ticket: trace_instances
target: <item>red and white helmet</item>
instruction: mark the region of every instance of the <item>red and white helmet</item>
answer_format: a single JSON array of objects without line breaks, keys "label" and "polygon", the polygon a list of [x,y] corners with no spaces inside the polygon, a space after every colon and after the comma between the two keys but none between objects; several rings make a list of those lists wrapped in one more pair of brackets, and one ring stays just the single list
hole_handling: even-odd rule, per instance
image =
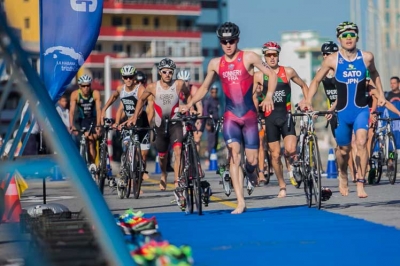
[{"label": "red and white helmet", "polygon": [[276,42],[271,41],[266,43],[265,43],[262,48],[262,52],[263,54],[267,51],[277,51],[279,54],[281,50],[281,46]]}]

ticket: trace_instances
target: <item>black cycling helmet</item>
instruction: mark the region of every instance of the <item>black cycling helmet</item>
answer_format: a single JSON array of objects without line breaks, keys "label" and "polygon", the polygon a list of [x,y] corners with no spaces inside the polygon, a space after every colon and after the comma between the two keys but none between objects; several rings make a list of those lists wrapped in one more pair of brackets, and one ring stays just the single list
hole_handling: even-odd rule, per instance
[{"label": "black cycling helmet", "polygon": [[176,69],[176,65],[175,65],[174,61],[168,58],[165,58],[161,60],[158,66],[159,71],[160,70],[164,68],[168,68],[174,70]]},{"label": "black cycling helmet", "polygon": [[236,39],[239,37],[240,33],[239,27],[235,24],[230,22],[226,22],[220,26],[217,30],[216,32],[219,39],[224,40]]},{"label": "black cycling helmet", "polygon": [[330,54],[338,51],[339,49],[337,45],[337,44],[332,41],[328,41],[328,42],[323,43],[321,47],[321,53],[328,54]]},{"label": "black cycling helmet", "polygon": [[136,82],[146,83],[147,79],[147,76],[141,71],[137,71],[134,75],[134,80],[138,81]]},{"label": "black cycling helmet", "polygon": [[340,34],[347,31],[348,30],[353,30],[358,34],[359,32],[358,27],[355,23],[346,21],[339,24],[336,29],[336,35],[338,38]]}]

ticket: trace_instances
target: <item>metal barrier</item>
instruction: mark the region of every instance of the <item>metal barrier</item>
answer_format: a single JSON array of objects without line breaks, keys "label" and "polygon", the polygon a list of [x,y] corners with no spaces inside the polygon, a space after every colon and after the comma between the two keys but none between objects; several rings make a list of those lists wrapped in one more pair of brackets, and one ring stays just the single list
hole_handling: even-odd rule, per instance
[{"label": "metal barrier", "polygon": [[[86,212],[96,229],[95,233],[105,257],[109,260],[111,265],[130,265],[134,264],[124,240],[123,235],[116,223],[104,199],[100,193],[77,149],[56,110],[54,104],[51,100],[48,93],[36,72],[29,63],[27,59],[27,53],[22,49],[18,39],[14,35],[6,20],[5,16],[0,16],[0,47],[3,57],[1,70],[5,68],[12,71],[2,93],[0,101],[0,111],[3,110],[7,97],[12,90],[19,90],[22,96],[14,117],[9,126],[0,151],[2,156],[0,162],[0,183],[6,175],[16,169],[28,169],[39,161],[48,167],[57,163],[65,174],[71,177],[71,183],[82,198]],[[28,133],[22,141],[25,126],[30,116],[28,111],[19,127],[17,123],[26,100],[30,101],[29,109],[34,115],[40,125],[45,125],[51,136],[48,141],[57,153],[52,161],[48,156],[38,157],[34,160],[29,157],[19,156],[14,158],[15,152],[20,141],[26,144]],[[14,138],[8,156],[3,156],[6,144],[13,136]],[[31,131],[34,123],[30,124],[29,131]],[[14,136],[14,128],[18,128]]]}]

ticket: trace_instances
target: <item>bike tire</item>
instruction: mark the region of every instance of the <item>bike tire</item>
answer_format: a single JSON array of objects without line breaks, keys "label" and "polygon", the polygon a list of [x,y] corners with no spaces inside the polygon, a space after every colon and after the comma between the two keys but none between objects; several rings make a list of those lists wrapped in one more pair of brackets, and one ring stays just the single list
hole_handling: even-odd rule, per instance
[{"label": "bike tire", "polygon": [[133,184],[132,180],[134,177],[134,164],[135,150],[133,146],[129,146],[129,147],[126,158],[127,158],[127,163],[128,169],[127,173],[128,173],[126,185],[126,198],[129,198],[131,193],[131,192],[134,188],[131,187],[135,184]]},{"label": "bike tire", "polygon": [[313,184],[312,189],[313,187],[313,191],[315,202],[316,207],[319,209],[321,208],[322,197],[322,193],[321,188],[322,190],[321,183],[321,171],[322,167],[321,166],[321,162],[318,144],[316,135],[313,138],[313,144],[312,151],[313,161],[314,163],[311,170],[311,175]]},{"label": "bike tire", "polygon": [[[304,144],[304,140],[303,143],[300,143],[300,139],[298,135],[297,138],[296,151],[298,155],[299,161],[302,161],[301,165],[302,164],[304,163],[302,156],[304,153],[304,146],[302,148],[301,145],[305,145]],[[296,180],[297,184],[295,187],[298,188],[300,188],[302,181],[303,183],[303,178],[299,179],[294,176]],[[293,172],[293,169],[292,170]]]},{"label": "bike tire", "polygon": [[385,153],[384,149],[380,144],[380,140],[374,136],[372,141],[371,144],[371,158],[374,153],[375,147],[380,147],[378,150],[376,158],[374,157],[375,158],[377,163],[376,166],[376,171],[374,184],[379,184],[379,182],[380,182],[383,170],[383,156]]},{"label": "bike tire", "polygon": [[101,194],[104,194],[104,188],[105,180],[107,176],[107,163],[108,151],[104,144],[101,144],[100,149],[100,162],[98,174],[98,184]]},{"label": "bike tire", "polygon": [[266,132],[264,129],[264,170],[264,174],[265,180],[266,180],[264,185],[265,185],[269,184],[271,175],[271,171],[272,167],[271,160],[268,150],[268,145]]},{"label": "bike tire", "polygon": [[183,196],[185,200],[185,211],[189,213],[193,213],[193,208],[190,197],[189,180],[189,172],[185,168],[187,157],[187,151],[183,145],[181,152],[181,155],[179,171],[179,175],[178,175],[181,180],[185,180],[185,187],[183,192]]},{"label": "bike tire", "polygon": [[[391,134],[389,135],[388,136],[389,150],[392,150],[392,154],[393,154],[392,158],[388,158],[386,161],[387,169],[386,175],[387,174],[390,184],[394,185],[396,181],[397,167],[397,148],[395,142],[394,136]],[[392,167],[389,167],[389,159],[393,160],[392,161]]]},{"label": "bike tire", "polygon": [[199,158],[194,141],[191,141],[189,148],[190,163],[192,167],[190,167],[191,169],[191,178],[192,184],[191,189],[192,187],[191,199],[194,199],[194,203],[195,203],[198,214],[198,215],[202,215],[202,201],[201,196],[202,198],[201,178],[199,170],[200,161]]},{"label": "bike tire", "polygon": [[144,170],[142,156],[140,147],[137,145],[135,145],[135,153],[134,166],[134,170],[133,172],[134,174],[131,180],[132,180],[132,189],[134,198],[137,199],[139,198],[140,194],[141,187]]},{"label": "bike tire", "polygon": [[305,193],[307,206],[310,208],[312,205],[312,187],[313,183],[311,179],[310,178],[310,171],[309,166],[306,162],[305,154],[307,154],[309,149],[307,145],[308,145],[308,141],[306,142],[305,142],[303,151],[301,160],[302,160],[301,172],[304,190]]}]

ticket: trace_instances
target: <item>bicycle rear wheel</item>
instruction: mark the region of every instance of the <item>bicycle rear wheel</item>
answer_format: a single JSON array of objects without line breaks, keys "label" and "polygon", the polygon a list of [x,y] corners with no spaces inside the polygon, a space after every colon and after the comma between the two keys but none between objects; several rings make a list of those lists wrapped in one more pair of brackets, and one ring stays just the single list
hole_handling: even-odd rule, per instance
[{"label": "bicycle rear wheel", "polygon": [[321,188],[321,166],[320,162],[321,162],[320,156],[317,139],[316,137],[312,137],[312,160],[311,171],[310,173],[312,178],[313,185],[312,185],[315,202],[317,208],[320,209],[321,207],[321,193],[322,195]]},{"label": "bicycle rear wheel", "polygon": [[265,183],[265,185],[269,184],[270,180],[271,172],[272,169],[271,160],[268,150],[268,146],[266,132],[264,132],[264,167],[263,172],[264,170],[264,176],[266,180]]},{"label": "bicycle rear wheel", "polygon": [[196,206],[197,212],[198,210],[198,215],[202,215],[202,194],[200,170],[202,170],[198,168],[202,166],[200,166],[200,161],[196,148],[194,141],[191,141],[190,145],[189,146],[189,151],[191,170],[191,178],[192,184],[191,188],[192,188],[191,198],[194,199],[194,202]]},{"label": "bicycle rear wheel", "polygon": [[397,150],[394,138],[392,134],[391,134],[389,135],[388,136],[388,140],[389,146],[388,144],[389,153],[389,157],[386,161],[387,168],[387,172],[386,173],[389,180],[390,184],[394,185],[396,181],[397,165]]},{"label": "bicycle rear wheel", "polygon": [[371,156],[370,154],[371,160],[375,160],[375,166],[370,165],[370,171],[375,171],[371,173],[370,172],[369,180],[370,178],[369,183],[372,184],[377,184],[380,182],[382,174],[383,164],[383,157],[385,153],[383,145],[382,146],[378,137],[374,136],[372,141],[371,144]]},{"label": "bicycle rear wheel", "polygon": [[138,199],[140,195],[142,181],[144,170],[142,156],[140,147],[137,145],[135,145],[135,149],[134,168],[132,180],[132,184],[133,194],[135,199]]}]

